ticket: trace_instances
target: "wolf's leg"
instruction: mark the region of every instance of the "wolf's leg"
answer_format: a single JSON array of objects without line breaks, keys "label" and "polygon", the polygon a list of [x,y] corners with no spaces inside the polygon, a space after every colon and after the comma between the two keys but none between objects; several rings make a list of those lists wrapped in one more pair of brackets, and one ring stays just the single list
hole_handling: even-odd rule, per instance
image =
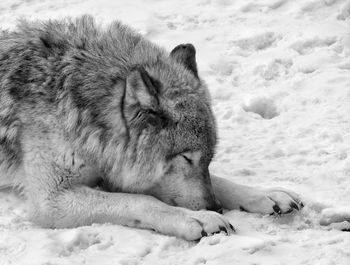
[{"label": "wolf's leg", "polygon": [[134,227],[152,229],[164,234],[182,237],[188,240],[196,240],[208,234],[224,231],[228,233],[232,232],[232,227],[224,217],[214,212],[202,211],[195,212],[182,208],[170,206],[162,202],[151,196],[138,194],[110,193],[81,186],[61,189],[56,191],[43,201],[38,203],[45,203],[45,207],[40,214],[46,219],[41,219],[41,223],[46,226],[60,228],[73,227],[95,223],[111,223],[124,225]]},{"label": "wolf's leg", "polygon": [[92,223],[111,223],[124,225],[134,227],[152,229],[164,234],[182,237],[188,240],[195,240],[200,238],[205,235],[222,231],[232,232],[232,228],[226,219],[222,216],[214,212],[202,211],[195,212],[182,208],[170,206],[158,200],[154,197],[140,194],[110,193],[92,189],[88,187],[75,187],[61,192],[47,203],[51,205],[46,210],[55,218],[51,218],[50,225],[54,227],[72,227],[84,225],[89,225]]},{"label": "wolf's leg", "polygon": [[211,175],[211,179],[215,195],[222,204],[225,209],[241,209],[250,212],[267,214],[278,213],[278,214],[291,212],[293,209],[300,210],[303,206],[303,205],[298,195],[291,191],[281,188],[263,189],[237,184],[228,180]]},{"label": "wolf's leg", "polygon": [[57,164],[56,160],[52,160],[48,151],[44,156],[41,149],[35,153],[26,153],[24,164],[26,178],[25,193],[32,207],[33,219],[43,226],[60,228],[87,225],[94,223],[103,223],[107,222],[135,227],[152,229],[168,235],[173,235],[190,240],[196,240],[208,234],[224,231],[230,233],[234,229],[224,217],[214,212],[206,211],[192,211],[182,208],[170,206],[151,196],[138,194],[112,193],[97,190],[81,184],[81,176]]}]

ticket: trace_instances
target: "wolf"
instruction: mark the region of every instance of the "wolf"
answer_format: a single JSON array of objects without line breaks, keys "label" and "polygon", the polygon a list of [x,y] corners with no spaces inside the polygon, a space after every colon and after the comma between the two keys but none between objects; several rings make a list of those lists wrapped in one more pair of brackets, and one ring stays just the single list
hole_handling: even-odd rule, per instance
[{"label": "wolf", "polygon": [[279,188],[262,189],[239,185],[222,178],[210,175],[208,167],[214,155],[217,140],[216,125],[206,84],[199,76],[196,61],[196,50],[192,44],[180,44],[169,53],[117,20],[106,27],[97,24],[91,16],[86,15],[81,17],[42,21],[20,21],[14,30],[1,32],[0,39],[0,182],[2,187],[11,186],[21,191],[28,201],[30,219],[43,227],[52,228],[66,228],[87,225],[94,223],[111,223],[152,230],[193,241],[218,232],[232,233],[235,229],[222,214],[222,209],[238,209],[266,214],[282,214],[301,209],[303,205],[296,193]]}]

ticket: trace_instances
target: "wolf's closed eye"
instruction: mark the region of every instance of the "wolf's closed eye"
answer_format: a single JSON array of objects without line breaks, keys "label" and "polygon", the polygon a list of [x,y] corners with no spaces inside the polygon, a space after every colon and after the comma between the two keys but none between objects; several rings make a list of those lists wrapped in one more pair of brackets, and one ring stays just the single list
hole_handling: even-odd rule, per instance
[{"label": "wolf's closed eye", "polygon": [[192,165],[193,163],[192,159],[191,159],[187,156],[183,154],[181,156],[190,164]]}]

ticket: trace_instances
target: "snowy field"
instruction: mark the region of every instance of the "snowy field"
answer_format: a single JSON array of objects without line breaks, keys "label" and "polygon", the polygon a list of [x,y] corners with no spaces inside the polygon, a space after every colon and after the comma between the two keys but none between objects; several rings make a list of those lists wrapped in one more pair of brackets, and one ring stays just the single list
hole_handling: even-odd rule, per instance
[{"label": "snowy field", "polygon": [[39,19],[75,16],[86,13],[93,14],[100,23],[107,23],[114,19],[119,19],[135,28],[151,40],[170,50],[179,43],[193,43],[197,49],[198,64],[201,75],[208,83],[213,99],[213,106],[218,122],[220,142],[211,169],[213,173],[239,183],[265,187],[280,186],[294,190],[301,195],[306,206],[301,212],[281,217],[265,216],[237,211],[229,211],[224,214],[237,229],[237,233],[228,237],[222,234],[202,239],[198,244],[148,231],[107,224],[70,229],[50,230],[39,228],[26,220],[25,201],[6,190],[0,192],[0,264],[31,264],[36,265],[73,264],[121,264],[125,265],[148,264],[215,264],[219,265],[232,264],[341,265],[350,264],[350,233],[340,231],[350,227],[350,0],[263,0],[259,1],[201,0],[182,1],[176,0],[161,1],[157,0],[130,1],[112,0],[0,0],[0,25],[3,29],[14,27],[16,19],[25,17]]}]

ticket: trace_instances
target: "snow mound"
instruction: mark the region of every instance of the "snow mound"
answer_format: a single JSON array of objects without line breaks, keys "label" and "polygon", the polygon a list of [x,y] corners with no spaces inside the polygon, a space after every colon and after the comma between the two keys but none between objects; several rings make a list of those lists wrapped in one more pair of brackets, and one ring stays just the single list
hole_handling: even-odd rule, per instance
[{"label": "snow mound", "polygon": [[237,46],[243,50],[255,50],[255,51],[259,50],[263,50],[268,48],[274,44],[277,41],[278,37],[275,33],[271,32],[266,32],[261,34],[260,34],[250,37],[241,39],[234,42]]},{"label": "snow mound", "polygon": [[345,4],[344,5],[339,12],[338,17],[337,15],[337,19],[341,20],[345,20],[349,18],[350,16],[350,1]]},{"label": "snow mound", "polygon": [[262,118],[267,119],[271,119],[279,115],[277,108],[273,99],[265,96],[256,96],[254,97],[248,97],[245,101],[242,107],[246,112],[252,112],[257,114],[261,116]]},{"label": "snow mound", "polygon": [[337,38],[333,36],[331,37],[327,37],[323,38],[315,37],[311,39],[300,41],[295,42],[291,47],[300,54],[303,55],[310,53],[314,51],[314,49],[318,48],[327,47],[333,45],[337,40]]}]

